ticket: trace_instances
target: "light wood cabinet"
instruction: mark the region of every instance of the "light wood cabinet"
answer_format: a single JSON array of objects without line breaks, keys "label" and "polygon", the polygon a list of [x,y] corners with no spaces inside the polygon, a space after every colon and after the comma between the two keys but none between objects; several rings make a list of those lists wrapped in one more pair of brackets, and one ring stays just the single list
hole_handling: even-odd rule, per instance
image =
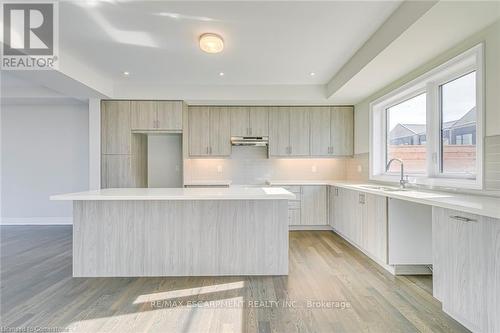
[{"label": "light wood cabinet", "polygon": [[230,116],[231,128],[231,136],[249,136],[249,114],[248,107],[232,107]]},{"label": "light wood cabinet", "polygon": [[381,263],[387,263],[387,198],[385,197],[343,188],[335,187],[331,187],[329,200],[330,204],[330,225],[339,233]]},{"label": "light wood cabinet", "polygon": [[230,131],[230,116],[228,108],[224,107],[210,107],[210,113],[209,130],[210,136],[209,155],[214,156],[228,156],[231,154]]},{"label": "light wood cabinet", "polygon": [[307,108],[299,107],[273,107],[269,112],[269,155],[278,157],[283,156],[308,156],[310,153],[310,142],[309,113]]},{"label": "light wood cabinet", "polygon": [[102,101],[101,106],[101,150],[102,154],[131,154],[131,126],[130,101]]},{"label": "light wood cabinet", "polygon": [[189,121],[189,155],[194,157],[203,156],[229,156],[231,152],[231,147],[230,138],[231,134],[230,123],[230,114],[227,107],[211,107],[202,106],[198,107],[189,107],[188,115]]},{"label": "light wood cabinet", "polygon": [[500,221],[462,212],[437,207],[433,207],[433,292],[435,297],[442,301],[443,310],[474,332],[496,332],[500,326],[498,318],[499,308],[498,283],[499,272],[498,259],[500,235]]},{"label": "light wood cabinet", "polygon": [[327,156],[331,155],[331,135],[330,131],[331,125],[331,114],[330,107],[318,107],[311,110],[310,115],[310,124],[311,146],[311,156]]},{"label": "light wood cabinet", "polygon": [[264,136],[269,136],[269,117],[268,108],[266,107],[253,106],[249,108],[249,119],[250,135],[259,137]]},{"label": "light wood cabinet", "polygon": [[387,263],[387,254],[388,249],[387,246],[388,242],[387,235],[388,222],[387,209],[387,197],[367,193],[365,196],[364,212],[362,224],[362,247],[373,257],[383,263]]},{"label": "light wood cabinet", "polygon": [[289,156],[290,138],[290,112],[288,107],[272,107],[269,112],[269,156]]},{"label": "light wood cabinet", "polygon": [[315,186],[309,185],[307,186],[302,186],[301,211],[301,225],[328,225],[327,214],[327,186]]},{"label": "light wood cabinet", "polygon": [[262,107],[253,106],[249,107],[229,107],[231,122],[231,136],[269,136],[269,131],[268,124],[269,120],[269,116],[267,107]]},{"label": "light wood cabinet", "polygon": [[131,126],[132,130],[141,131],[157,130],[170,131],[182,131],[182,101],[131,101],[131,113],[132,117]]},{"label": "light wood cabinet", "polygon": [[331,154],[335,156],[348,156],[353,155],[354,129],[354,111],[353,107],[344,106],[342,107],[332,107],[331,116],[331,127],[330,131],[331,135]]},{"label": "light wood cabinet", "polygon": [[310,155],[310,136],[309,117],[310,113],[307,107],[295,107],[290,112],[290,128],[289,132],[290,136],[290,145],[289,154],[295,156],[306,156]]}]

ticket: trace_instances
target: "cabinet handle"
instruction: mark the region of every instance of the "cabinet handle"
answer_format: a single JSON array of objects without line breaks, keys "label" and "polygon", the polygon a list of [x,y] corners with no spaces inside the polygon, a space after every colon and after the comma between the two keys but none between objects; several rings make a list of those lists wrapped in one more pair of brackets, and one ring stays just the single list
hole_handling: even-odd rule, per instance
[{"label": "cabinet handle", "polygon": [[209,154],[209,148],[207,145],[206,150],[206,154]]},{"label": "cabinet handle", "polygon": [[477,219],[473,219],[461,216],[455,215],[451,216],[448,216],[452,219],[457,220],[463,222],[477,222]]},{"label": "cabinet handle", "polygon": [[365,204],[365,195],[363,194],[359,194],[359,196],[358,200],[359,204]]},{"label": "cabinet handle", "polygon": [[335,188],[335,196],[338,196],[339,194],[339,189],[337,188]]},{"label": "cabinet handle", "polygon": [[212,154],[212,147],[209,148],[209,153]]},{"label": "cabinet handle", "polygon": [[289,154],[292,154],[292,146],[289,146]]},{"label": "cabinet handle", "polygon": [[249,131],[249,135],[252,135],[252,129],[250,126]]}]

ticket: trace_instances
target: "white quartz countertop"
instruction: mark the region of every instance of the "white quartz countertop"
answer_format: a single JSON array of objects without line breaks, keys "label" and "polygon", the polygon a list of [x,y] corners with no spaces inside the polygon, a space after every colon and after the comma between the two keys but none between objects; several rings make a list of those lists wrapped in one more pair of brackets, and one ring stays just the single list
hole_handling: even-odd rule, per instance
[{"label": "white quartz countertop", "polygon": [[52,195],[49,200],[73,200],[77,201],[82,200],[181,200],[283,200],[296,199],[294,194],[282,188],[270,187],[230,187],[226,188],[114,188],[64,194]]},{"label": "white quartz countertop", "polygon": [[229,186],[233,183],[232,182],[231,180],[189,180],[191,181],[186,181],[185,186]]},{"label": "white quartz countertop", "polygon": [[454,193],[441,191],[427,190],[410,188],[404,191],[387,191],[382,188],[394,188],[394,187],[381,184],[365,182],[366,183],[343,181],[330,180],[302,181],[293,181],[279,180],[266,182],[271,186],[302,185],[327,185],[340,187],[378,195],[382,195],[391,198],[403,200],[449,209],[500,219],[500,198],[495,197],[467,194]]}]

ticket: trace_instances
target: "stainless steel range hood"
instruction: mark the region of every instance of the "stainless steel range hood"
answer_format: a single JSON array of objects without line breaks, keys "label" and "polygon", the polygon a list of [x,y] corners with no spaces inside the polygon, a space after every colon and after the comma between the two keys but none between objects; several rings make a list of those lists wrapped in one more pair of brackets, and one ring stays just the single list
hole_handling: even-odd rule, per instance
[{"label": "stainless steel range hood", "polygon": [[269,141],[267,136],[263,137],[248,137],[238,136],[236,137],[231,137],[231,144],[234,146],[250,146],[263,147],[267,147],[268,145],[268,141]]}]

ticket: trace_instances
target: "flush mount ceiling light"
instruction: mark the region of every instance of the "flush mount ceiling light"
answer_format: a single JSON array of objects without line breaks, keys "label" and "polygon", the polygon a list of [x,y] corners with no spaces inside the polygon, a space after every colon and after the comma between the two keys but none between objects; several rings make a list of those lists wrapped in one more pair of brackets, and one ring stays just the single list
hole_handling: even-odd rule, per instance
[{"label": "flush mount ceiling light", "polygon": [[123,76],[128,77],[130,74],[130,72],[126,71],[124,71],[123,74]]},{"label": "flush mount ceiling light", "polygon": [[201,49],[205,52],[210,53],[218,53],[222,51],[224,47],[224,43],[222,37],[216,34],[210,33],[206,33],[202,35],[201,35],[199,39],[199,45]]}]

